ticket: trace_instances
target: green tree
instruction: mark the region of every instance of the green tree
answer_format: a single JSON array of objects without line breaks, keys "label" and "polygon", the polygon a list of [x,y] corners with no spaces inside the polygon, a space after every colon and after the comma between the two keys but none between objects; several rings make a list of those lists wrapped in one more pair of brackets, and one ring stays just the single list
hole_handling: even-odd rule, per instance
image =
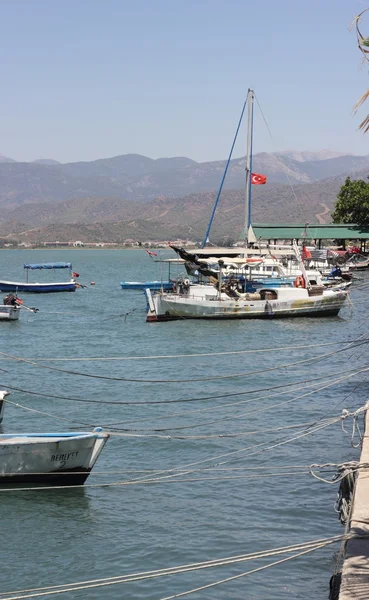
[{"label": "green tree", "polygon": [[337,197],[334,210],[332,217],[334,223],[349,223],[361,225],[369,225],[369,182],[362,180],[352,180],[348,176]]}]

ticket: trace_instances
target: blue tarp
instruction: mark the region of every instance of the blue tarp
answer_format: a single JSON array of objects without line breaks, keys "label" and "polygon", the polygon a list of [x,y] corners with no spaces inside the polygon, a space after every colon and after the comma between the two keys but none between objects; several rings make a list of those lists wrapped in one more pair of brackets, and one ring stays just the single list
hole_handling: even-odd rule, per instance
[{"label": "blue tarp", "polygon": [[57,262],[59,263],[51,263],[29,264],[24,264],[24,269],[58,269],[65,268],[72,269],[72,267],[71,263]]}]

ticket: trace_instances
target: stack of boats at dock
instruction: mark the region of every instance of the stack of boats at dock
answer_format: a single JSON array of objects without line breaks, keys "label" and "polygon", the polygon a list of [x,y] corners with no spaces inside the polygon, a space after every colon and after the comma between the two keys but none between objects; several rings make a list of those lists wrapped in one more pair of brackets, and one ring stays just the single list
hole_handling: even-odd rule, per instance
[{"label": "stack of boats at dock", "polygon": [[[351,282],[351,274],[338,267],[332,268],[330,276],[323,276],[319,270],[307,269],[303,256],[306,249],[302,247],[302,255],[295,241],[292,246],[284,246],[273,247],[268,245],[250,248],[205,248],[192,253],[180,248],[172,247],[182,260],[189,276],[175,282],[173,291],[161,291],[154,293],[147,287],[146,292],[148,307],[147,321],[163,321],[186,318],[210,318],[217,319],[286,317],[309,316],[336,316],[346,300]],[[201,277],[208,278],[208,283],[200,282]],[[190,277],[195,275],[196,281],[191,282]]]}]

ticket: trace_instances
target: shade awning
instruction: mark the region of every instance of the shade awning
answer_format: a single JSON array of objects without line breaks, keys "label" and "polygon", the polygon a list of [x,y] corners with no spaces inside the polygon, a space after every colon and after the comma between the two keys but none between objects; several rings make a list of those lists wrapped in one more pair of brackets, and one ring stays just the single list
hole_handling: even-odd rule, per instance
[{"label": "shade awning", "polygon": [[65,268],[68,269],[72,269],[72,267],[71,263],[58,262],[56,263],[44,263],[28,264],[24,264],[24,269],[61,269]]}]

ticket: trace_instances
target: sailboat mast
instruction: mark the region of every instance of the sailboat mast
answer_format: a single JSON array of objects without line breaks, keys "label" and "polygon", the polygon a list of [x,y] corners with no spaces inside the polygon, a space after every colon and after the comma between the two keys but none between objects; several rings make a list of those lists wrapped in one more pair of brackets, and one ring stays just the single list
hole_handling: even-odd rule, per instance
[{"label": "sailboat mast", "polygon": [[244,234],[245,240],[249,241],[249,232],[251,224],[251,186],[252,164],[252,152],[253,130],[253,116],[254,94],[253,90],[249,88],[247,96],[248,116],[246,162],[246,171],[245,194],[245,215]]}]

